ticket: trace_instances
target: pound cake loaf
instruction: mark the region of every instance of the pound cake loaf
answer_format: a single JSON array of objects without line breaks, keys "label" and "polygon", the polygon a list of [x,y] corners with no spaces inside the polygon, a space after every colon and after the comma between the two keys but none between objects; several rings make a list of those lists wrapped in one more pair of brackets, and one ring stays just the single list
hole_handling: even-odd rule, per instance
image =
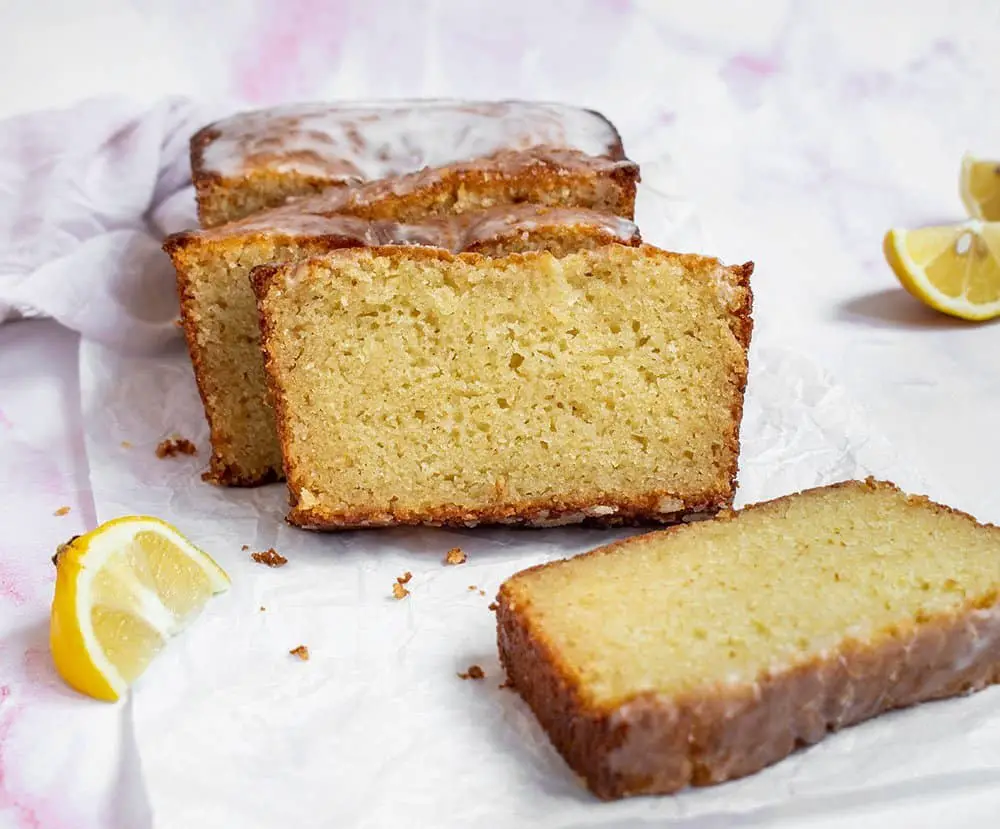
[{"label": "pound cake loaf", "polygon": [[717,519],[640,536],[574,558],[525,570],[501,585],[497,612],[499,655],[512,685],[526,701],[565,760],[600,798],[670,793],[690,785],[708,785],[751,774],[834,731],[897,708],[976,691],[1000,680],[1000,530],[923,498],[907,496],[891,484],[867,480],[812,490],[721,515]]},{"label": "pound cake loaf", "polygon": [[262,345],[290,491],[290,523],[317,529],[413,524],[523,523],[547,526],[591,520],[606,524],[642,521],[674,522],[693,514],[713,513],[733,499],[750,327],[750,265],[725,268],[715,259],[614,244],[557,257],[548,252],[516,254],[494,259],[427,248],[349,249],[283,266],[263,265],[251,273],[261,315]]},{"label": "pound cake loaf", "polygon": [[527,205],[505,206],[410,224],[325,214],[327,201],[310,197],[210,230],[184,232],[169,237],[164,245],[176,268],[181,305],[181,318],[210,429],[212,453],[206,479],[221,485],[251,486],[281,479],[282,459],[271,409],[266,400],[266,388],[259,346],[259,324],[248,272],[257,264],[289,261],[345,247],[410,244],[431,245],[458,252],[465,250],[490,255],[541,249],[561,254],[583,247],[597,247],[613,242],[638,245],[638,231],[632,222],[592,211]]},{"label": "pound cake loaf", "polygon": [[525,150],[536,147],[571,150],[620,161],[625,157],[619,135],[610,122],[598,113],[559,104],[519,102],[467,102],[451,100],[405,100],[396,102],[333,104],[303,104],[238,114],[204,127],[191,139],[191,164],[202,227],[214,226],[284,202],[287,197],[416,172],[427,167],[438,167],[492,154],[501,150]]}]

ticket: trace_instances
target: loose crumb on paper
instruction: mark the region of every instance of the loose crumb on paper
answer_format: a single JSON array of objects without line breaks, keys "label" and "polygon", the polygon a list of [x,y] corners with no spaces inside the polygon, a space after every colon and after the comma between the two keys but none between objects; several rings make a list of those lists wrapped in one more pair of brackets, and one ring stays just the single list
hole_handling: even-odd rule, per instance
[{"label": "loose crumb on paper", "polygon": [[244,552],[246,552],[250,550],[250,548],[248,544],[243,544],[240,549]]},{"label": "loose crumb on paper", "polygon": [[410,591],[397,580],[393,585],[392,592],[395,599],[400,600],[410,594]]},{"label": "loose crumb on paper", "polygon": [[169,438],[160,442],[157,446],[155,451],[157,458],[163,459],[177,456],[178,455],[193,455],[197,454],[197,449],[194,443],[187,439],[183,438]]},{"label": "loose crumb on paper", "polygon": [[409,582],[412,578],[412,572],[406,570],[403,575],[397,578],[397,582],[400,584],[405,584]]},{"label": "loose crumb on paper", "polygon": [[467,589],[471,592],[478,592],[481,596],[485,596],[486,594],[484,589],[482,589],[475,585],[469,585]]},{"label": "loose crumb on paper", "polygon": [[444,562],[445,565],[457,565],[464,564],[467,560],[467,555],[460,547],[454,547],[448,551],[445,557]]},{"label": "loose crumb on paper", "polygon": [[126,440],[122,440],[120,445],[124,449],[131,449],[133,445],[130,441]]},{"label": "loose crumb on paper", "polygon": [[67,515],[72,509],[68,506],[62,506],[54,511],[53,515],[59,517]]},{"label": "loose crumb on paper", "polygon": [[264,551],[251,553],[251,558],[256,562],[274,568],[281,567],[287,564],[288,559],[280,554],[274,548],[270,548]]},{"label": "loose crumb on paper", "polygon": [[457,674],[460,679],[467,680],[481,680],[485,678],[486,674],[480,666],[476,665],[471,665],[466,672]]},{"label": "loose crumb on paper", "polygon": [[266,611],[266,607],[262,605],[258,608],[261,612],[265,612]]},{"label": "loose crumb on paper", "polygon": [[289,653],[303,661],[308,661],[310,658],[309,648],[304,644],[296,647],[290,650]]},{"label": "loose crumb on paper", "polygon": [[488,608],[490,611],[495,612],[499,609],[499,605],[495,602],[491,602]]}]

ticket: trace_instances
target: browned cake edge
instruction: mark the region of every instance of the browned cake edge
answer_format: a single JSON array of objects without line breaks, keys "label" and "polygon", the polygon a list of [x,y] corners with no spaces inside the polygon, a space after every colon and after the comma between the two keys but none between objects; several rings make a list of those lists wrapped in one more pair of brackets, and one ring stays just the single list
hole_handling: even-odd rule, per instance
[{"label": "browned cake edge", "polygon": [[407,182],[407,187],[395,193],[381,193],[370,201],[349,199],[338,211],[363,218],[414,221],[429,216],[454,214],[462,196],[478,209],[484,201],[487,205],[530,203],[548,206],[584,208],[633,220],[637,185],[640,178],[638,165],[624,161],[609,164],[606,159],[589,159],[583,163],[561,161],[528,152],[514,154],[526,160],[509,168],[486,157],[478,167],[476,161],[426,170],[398,178],[396,182]]},{"label": "browned cake edge", "polygon": [[[514,583],[520,575],[549,565],[539,565],[515,575],[501,586],[497,599],[497,629],[499,656],[509,680],[534,713],[556,749],[594,794],[603,799],[675,792],[689,785],[704,786],[752,774],[833,732],[894,709],[977,691],[1000,681],[1000,596],[995,594],[967,603],[959,613],[942,614],[897,628],[877,645],[848,640],[837,652],[745,685],[720,687],[676,698],[646,692],[609,708],[592,704],[557,651],[516,602]],[[921,496],[909,496],[910,501],[962,516],[987,531],[999,529]],[[833,487],[897,488],[892,483],[872,480],[844,482]],[[639,536],[583,554],[600,555],[647,537]],[[744,509],[769,509],[796,496],[790,495]],[[725,511],[714,520],[733,520],[739,512]],[[678,532],[677,526],[659,532]]]},{"label": "browned cake edge", "polygon": [[[273,334],[266,309],[270,293],[293,268],[313,262],[322,263],[323,258],[311,257],[289,265],[260,265],[251,270],[251,283],[257,298],[265,371],[283,453],[291,507],[287,517],[289,523],[306,529],[331,530],[402,525],[469,526],[485,523],[544,527],[579,523],[602,526],[668,524],[705,518],[730,505],[735,493],[738,469],[739,435],[747,377],[746,369],[741,373],[731,409],[735,427],[730,447],[733,459],[726,485],[718,490],[681,494],[661,489],[628,498],[597,492],[576,492],[560,498],[522,500],[493,508],[473,510],[443,503],[438,509],[377,511],[366,509],[334,513],[321,506],[301,507],[301,482],[290,449],[291,418],[286,408],[279,374],[271,347]],[[752,294],[749,282],[754,263],[725,268],[743,291],[740,306],[730,309],[734,334],[747,353],[752,329]],[[439,248],[387,247],[371,249],[385,255],[453,262],[457,257],[475,263],[487,258],[475,253],[452,254]],[[676,258],[708,274],[721,266],[717,260],[692,254],[676,254],[645,245],[638,246],[646,255]],[[541,254],[527,253],[509,256],[534,258]]]},{"label": "browned cake edge", "polygon": [[[594,159],[597,168],[591,169],[584,165],[563,168],[557,162],[543,160],[508,171],[488,165],[481,169],[468,165],[452,170],[447,167],[425,170],[396,180],[412,180],[413,190],[396,193],[387,192],[370,201],[345,201],[336,211],[368,219],[386,219],[413,222],[423,217],[453,213],[460,196],[474,196],[488,204],[531,202],[546,205],[592,209],[633,220],[640,169],[634,163],[623,161],[611,164],[602,159]],[[215,173],[193,172],[200,224],[209,228],[285,203],[288,197],[314,195],[328,188],[340,189],[337,183],[320,177],[261,169],[226,179]],[[239,210],[233,211],[232,200],[240,202]]]}]

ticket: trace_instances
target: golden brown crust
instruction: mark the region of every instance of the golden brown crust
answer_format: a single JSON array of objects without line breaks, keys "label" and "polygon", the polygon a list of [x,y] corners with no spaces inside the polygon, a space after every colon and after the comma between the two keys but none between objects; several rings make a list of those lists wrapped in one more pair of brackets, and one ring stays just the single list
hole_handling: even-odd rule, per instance
[{"label": "golden brown crust", "polygon": [[[266,208],[279,205],[288,197],[314,194],[343,184],[318,176],[312,176],[292,171],[280,172],[264,169],[245,175],[226,177],[206,169],[204,162],[205,148],[220,137],[219,129],[213,124],[200,129],[190,139],[190,152],[192,180],[195,190],[199,223],[204,228],[214,227],[232,220],[240,215],[248,215]],[[240,206],[234,212],[233,200]]]},{"label": "golden brown crust", "polygon": [[[597,112],[556,105],[520,102],[402,101],[380,104],[306,104],[237,114],[200,129],[190,140],[191,169],[202,227],[211,227],[282,203],[288,196],[308,194],[369,180],[399,177],[427,166],[441,166],[488,154],[506,147],[521,150],[551,145],[554,150],[582,149],[613,162],[625,160],[620,135],[606,117]],[[393,124],[391,140],[386,141],[386,119]]]},{"label": "golden brown crust", "polygon": [[[290,196],[305,196],[320,204],[326,201],[328,214],[341,213],[371,220],[387,219],[410,222],[429,216],[447,215],[499,204],[532,203],[542,205],[586,208],[632,220],[640,169],[632,162],[593,158],[569,151],[557,152],[540,148],[532,151],[510,152],[440,168],[427,169],[401,177],[370,182],[356,186],[334,185],[315,177],[261,170],[238,180],[224,179],[215,174],[197,174],[193,176],[199,208],[199,219],[203,227],[212,228],[258,211],[283,205]],[[227,201],[239,192],[242,206],[236,215]]]},{"label": "golden brown crust", "polygon": [[[660,490],[637,497],[618,494],[575,493],[564,498],[517,500],[486,508],[471,509],[454,505],[443,505],[418,511],[395,508],[383,511],[366,508],[338,511],[301,506],[301,486],[293,482],[294,472],[289,475],[290,508],[287,518],[289,523],[307,529],[330,530],[396,526],[472,527],[481,524],[502,524],[539,528],[576,524],[604,527],[667,524],[710,517],[732,502],[732,493],[723,492],[681,496],[669,491]],[[679,509],[662,512],[657,507],[663,500],[683,504]]]},{"label": "golden brown crust", "polygon": [[[310,265],[323,263],[332,257],[353,255],[348,248],[322,257],[312,257],[284,265],[273,264],[254,267],[249,278],[258,302],[262,350],[269,394],[275,414],[279,440],[282,446],[291,507],[286,519],[294,525],[310,529],[331,530],[402,525],[459,526],[469,527],[484,523],[542,527],[576,524],[611,526],[676,523],[709,517],[731,505],[735,493],[739,448],[739,427],[747,378],[746,361],[734,382],[733,431],[725,440],[734,460],[726,475],[726,482],[716,490],[681,494],[665,490],[648,491],[640,496],[601,492],[576,492],[560,498],[518,500],[475,509],[446,504],[418,511],[395,507],[385,511],[368,507],[337,511],[306,503],[291,451],[291,420],[280,385],[276,358],[271,346],[274,336],[266,309],[272,291],[280,289],[284,279],[294,272],[307,272]],[[747,353],[752,322],[752,295],[749,283],[754,264],[725,267],[718,260],[691,254],[677,254],[642,244],[637,249],[646,256],[674,259],[707,278],[718,278],[721,271],[737,291],[729,312],[735,315],[738,341]],[[454,254],[442,249],[388,246],[372,250],[377,255],[449,262],[460,259],[476,265],[488,258],[476,253]],[[530,260],[540,253],[511,254],[510,259]]]},{"label": "golden brown crust", "polygon": [[[592,703],[555,647],[536,629],[517,594],[516,581],[545,564],[518,573],[502,585],[497,600],[498,650],[509,681],[527,702],[557,750],[599,798],[610,799],[636,795],[672,793],[689,785],[709,785],[751,774],[824,737],[829,732],[864,721],[886,711],[975,691],[1000,681],[1000,598],[996,595],[969,601],[959,613],[944,614],[886,632],[877,642],[847,641],[834,652],[760,678],[755,683],[711,688],[674,698],[647,692],[606,707]],[[894,489],[895,485],[870,479],[834,485]],[[586,556],[603,555],[637,541],[635,537],[589,552]],[[975,521],[970,516],[912,495],[910,500]],[[744,509],[770,508],[796,496],[790,495]],[[734,520],[738,512],[722,512],[716,520]]]},{"label": "golden brown crust", "polygon": [[634,205],[639,174],[639,166],[629,161],[587,156],[578,152],[540,147],[525,151],[504,151],[491,156],[418,172],[392,179],[386,179],[336,191],[330,196],[332,211],[370,219],[391,219],[408,221],[429,216],[454,214],[464,198],[479,207],[483,199],[488,204],[529,202],[534,204],[588,208],[629,219],[634,218]]}]

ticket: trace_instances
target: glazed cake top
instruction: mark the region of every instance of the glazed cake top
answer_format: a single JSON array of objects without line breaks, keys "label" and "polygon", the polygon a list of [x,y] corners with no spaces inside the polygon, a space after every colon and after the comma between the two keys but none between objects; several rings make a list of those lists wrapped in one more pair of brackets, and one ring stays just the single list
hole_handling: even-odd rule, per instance
[{"label": "glazed cake top", "polygon": [[263,170],[304,175],[345,182],[379,179],[486,155],[505,149],[522,150],[538,146],[576,150],[588,155],[624,159],[624,153],[618,133],[609,121],[597,112],[559,104],[511,101],[497,102],[468,102],[452,100],[406,100],[402,101],[337,104],[300,104],[237,114],[203,128],[192,138],[192,162],[195,175],[213,175],[225,178],[238,177]]},{"label": "glazed cake top", "polygon": [[258,213],[232,223],[205,230],[185,231],[168,238],[166,248],[181,247],[190,243],[203,243],[250,236],[339,237],[351,246],[418,245],[438,247],[457,253],[485,242],[543,228],[555,231],[561,228],[589,229],[625,244],[635,244],[639,238],[637,226],[629,220],[582,208],[554,208],[528,204],[502,205],[489,209],[406,224],[387,220],[372,221],[348,215],[324,213],[324,202],[318,196],[291,200],[285,205]]}]

